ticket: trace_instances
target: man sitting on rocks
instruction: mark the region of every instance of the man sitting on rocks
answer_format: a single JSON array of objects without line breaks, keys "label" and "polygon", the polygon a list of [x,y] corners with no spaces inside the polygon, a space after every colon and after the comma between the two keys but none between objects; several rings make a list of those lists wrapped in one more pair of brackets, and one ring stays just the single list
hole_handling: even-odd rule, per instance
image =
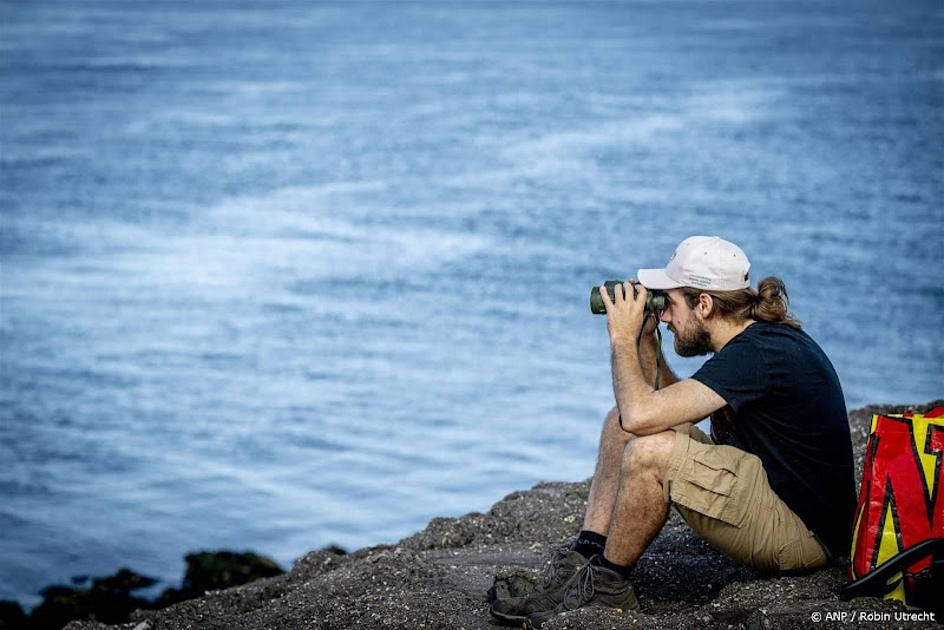
[{"label": "man sitting on rocks", "polygon": [[[582,530],[577,539],[557,551],[530,596],[495,601],[490,611],[499,621],[537,628],[553,615],[585,606],[631,609],[639,606],[631,582],[634,565],[666,521],[669,504],[674,505],[691,528],[721,552],[764,573],[817,570],[849,550],[852,514],[855,506],[854,469],[850,434],[841,386],[829,359],[789,313],[786,289],[778,278],[764,278],[753,291],[748,280],[749,261],[740,247],[716,237],[693,236],[681,242],[665,269],[639,269],[639,283],[630,281],[616,287],[614,300],[601,286],[612,352],[612,373],[616,407],[606,416]],[[666,303],[660,318],[675,335],[674,347],[680,357],[714,354],[691,378],[679,380],[658,355],[655,331],[659,321],[645,312],[648,290],[666,291]],[[711,416],[711,438],[691,424]],[[654,388],[657,361],[662,374]]]}]

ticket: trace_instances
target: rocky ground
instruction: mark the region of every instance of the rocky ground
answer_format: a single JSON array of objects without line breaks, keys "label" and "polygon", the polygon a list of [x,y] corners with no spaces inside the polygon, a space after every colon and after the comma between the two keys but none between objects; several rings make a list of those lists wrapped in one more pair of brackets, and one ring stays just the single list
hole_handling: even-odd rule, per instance
[{"label": "rocky ground", "polygon": [[[530,586],[550,550],[578,532],[588,491],[588,482],[574,483],[547,483],[505,497],[486,514],[473,513],[458,518],[435,518],[424,530],[394,545],[367,548],[345,556],[327,551],[312,552],[297,562],[290,572],[239,587],[205,593],[203,597],[155,611],[137,611],[128,625],[108,626],[94,622],[72,622],[67,630],[99,630],[118,627],[130,630],[236,629],[445,628],[494,628],[488,613],[488,597],[519,592]],[[815,626],[816,615],[847,613],[847,622],[830,620],[822,625],[866,628],[929,627],[928,623],[895,621],[895,613],[904,609],[893,603],[875,599],[841,602],[837,593],[846,580],[846,569],[831,568],[806,576],[769,578],[737,566],[691,533],[674,511],[665,528],[638,563],[634,581],[642,608],[632,612],[580,610],[565,614],[545,626],[551,630],[624,628],[632,626],[651,628],[790,628]],[[914,408],[867,407],[850,413],[856,459],[860,468],[871,414],[880,411],[906,411]]]}]

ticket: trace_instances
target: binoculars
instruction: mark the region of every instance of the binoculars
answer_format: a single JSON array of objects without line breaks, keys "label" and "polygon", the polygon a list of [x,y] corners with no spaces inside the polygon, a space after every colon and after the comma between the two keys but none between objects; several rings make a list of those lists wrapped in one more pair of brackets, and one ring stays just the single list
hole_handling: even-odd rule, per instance
[{"label": "binoculars", "polygon": [[[656,314],[665,308],[666,300],[666,292],[658,290],[649,290],[647,301],[645,307],[645,312]],[[591,290],[590,301],[590,309],[593,314],[605,314],[606,310],[600,292],[600,287],[595,287]],[[610,280],[603,283],[610,297],[611,301],[615,301],[615,286],[624,284],[622,281]],[[636,289],[634,285],[633,289],[635,297]]]}]

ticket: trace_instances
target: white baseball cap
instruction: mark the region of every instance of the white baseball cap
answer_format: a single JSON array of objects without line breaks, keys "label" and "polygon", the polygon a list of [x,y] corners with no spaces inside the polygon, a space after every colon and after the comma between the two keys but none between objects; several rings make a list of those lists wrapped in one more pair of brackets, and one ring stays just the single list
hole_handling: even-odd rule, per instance
[{"label": "white baseball cap", "polygon": [[717,236],[691,236],[680,243],[664,269],[638,269],[637,280],[648,289],[669,289],[685,287],[724,291],[748,288],[750,283],[748,278],[750,263],[744,252],[736,245]]}]

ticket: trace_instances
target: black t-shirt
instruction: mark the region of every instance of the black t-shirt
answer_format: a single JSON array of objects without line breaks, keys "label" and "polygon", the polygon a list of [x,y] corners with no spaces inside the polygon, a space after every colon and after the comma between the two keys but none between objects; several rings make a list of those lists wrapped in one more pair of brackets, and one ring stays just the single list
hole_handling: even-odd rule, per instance
[{"label": "black t-shirt", "polygon": [[692,376],[725,399],[728,405],[712,415],[712,437],[716,443],[727,444],[757,455],[762,461],[771,487],[837,557],[849,555],[853,514],[855,507],[854,467],[849,425],[841,386],[832,364],[818,345],[804,332],[785,325],[757,322],[733,338]]}]

